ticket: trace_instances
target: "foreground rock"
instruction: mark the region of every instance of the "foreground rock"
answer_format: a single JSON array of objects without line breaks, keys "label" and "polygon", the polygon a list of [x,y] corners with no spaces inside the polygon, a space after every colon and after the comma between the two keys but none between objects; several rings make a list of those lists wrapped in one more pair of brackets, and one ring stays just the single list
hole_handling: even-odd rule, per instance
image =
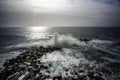
[{"label": "foreground rock", "polygon": [[[61,50],[61,48],[53,47],[45,47],[47,48],[40,46],[42,47],[37,48],[33,48],[21,54],[15,58],[9,60],[4,63],[2,68],[0,70],[0,80],[46,80],[50,79],[55,80],[104,80],[104,79],[103,75],[99,72],[95,72],[88,70],[87,72],[83,70],[79,70],[79,69],[78,67],[77,71],[72,71],[66,70],[65,69],[66,73],[65,75],[51,76],[50,77],[50,72],[48,68],[51,66],[50,64],[46,65],[42,63],[39,59],[44,55],[48,54],[48,52],[50,53],[56,50]],[[48,73],[44,73],[44,69],[46,72]]]}]

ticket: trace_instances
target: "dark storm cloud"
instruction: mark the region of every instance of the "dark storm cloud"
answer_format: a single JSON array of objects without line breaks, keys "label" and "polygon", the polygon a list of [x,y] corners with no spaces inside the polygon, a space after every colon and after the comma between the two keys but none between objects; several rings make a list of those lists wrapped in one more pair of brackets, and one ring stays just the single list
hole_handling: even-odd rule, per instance
[{"label": "dark storm cloud", "polygon": [[96,1],[109,4],[115,4],[120,5],[120,0],[94,0]]},{"label": "dark storm cloud", "polygon": [[[33,5],[25,2],[28,0],[1,0],[0,3],[0,27],[4,27],[4,26],[8,27],[8,26],[12,27],[23,26],[120,26],[119,20],[120,22],[120,16],[119,18],[120,11],[119,0],[66,0],[67,2],[67,6],[60,8],[62,9],[58,9],[55,11],[50,11],[49,9],[45,9],[41,7],[37,7],[31,6]],[[69,3],[69,7],[68,5]]]}]

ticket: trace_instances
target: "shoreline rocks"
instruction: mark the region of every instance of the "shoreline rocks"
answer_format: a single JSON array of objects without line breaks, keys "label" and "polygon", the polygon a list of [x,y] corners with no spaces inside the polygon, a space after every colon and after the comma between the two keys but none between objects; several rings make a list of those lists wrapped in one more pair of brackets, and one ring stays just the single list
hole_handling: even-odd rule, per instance
[{"label": "shoreline rocks", "polygon": [[44,47],[41,46],[37,48],[32,48],[21,54],[15,58],[9,60],[4,63],[2,68],[0,70],[0,79],[3,80],[46,80],[50,79],[55,80],[88,80],[89,77],[89,80],[105,80],[103,76],[103,75],[98,72],[93,72],[89,71],[85,72],[84,70],[79,70],[79,67],[77,72],[77,70],[75,71],[70,72],[69,70],[65,70],[66,74],[65,75],[51,76],[50,75],[50,71],[48,70],[51,66],[51,64],[46,65],[44,64],[39,60],[42,56],[52,52],[56,50],[61,50],[61,48],[59,47],[50,47],[52,46]]},{"label": "shoreline rocks", "polygon": [[[49,47],[46,47],[46,48],[41,46],[37,48],[32,48],[21,54],[15,58],[9,60],[4,63],[2,68],[0,70],[0,76],[1,80],[27,80],[27,78],[24,78],[29,75],[29,76],[33,77],[31,76],[34,76],[35,72],[39,71],[40,67],[43,68],[41,67],[46,68],[40,63],[42,62],[37,61],[37,59],[42,57],[44,55],[49,52],[51,52],[55,50],[60,50],[61,48],[47,46]],[[29,73],[26,73],[27,72]]]}]

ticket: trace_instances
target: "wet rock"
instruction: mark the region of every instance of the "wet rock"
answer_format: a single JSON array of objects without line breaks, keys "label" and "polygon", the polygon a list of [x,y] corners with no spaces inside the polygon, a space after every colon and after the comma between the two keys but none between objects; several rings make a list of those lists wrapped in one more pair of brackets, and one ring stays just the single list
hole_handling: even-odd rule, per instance
[{"label": "wet rock", "polygon": [[45,80],[50,78],[50,76],[49,75],[45,75],[41,77],[41,80]]},{"label": "wet rock", "polygon": [[56,76],[52,78],[54,79],[52,80],[62,80],[62,76]]},{"label": "wet rock", "polygon": [[81,80],[87,80],[87,75],[84,73],[79,73],[78,75],[78,79]]},{"label": "wet rock", "polygon": [[19,70],[24,70],[22,71],[26,70],[27,66],[24,64],[20,64],[17,66],[21,69]]},{"label": "wet rock", "polygon": [[84,41],[87,42],[91,40],[92,39],[81,38],[80,41]]},{"label": "wet rock", "polygon": [[103,76],[101,76],[98,74],[94,74],[94,79],[99,80],[105,80]]},{"label": "wet rock", "polygon": [[19,72],[18,72],[14,73],[14,74],[9,76],[7,79],[8,80],[17,80],[22,74]]},{"label": "wet rock", "polygon": [[5,67],[9,66],[9,61],[7,61],[2,65]]},{"label": "wet rock", "polygon": [[47,69],[48,69],[48,66],[42,65],[41,64],[40,68]]},{"label": "wet rock", "polygon": [[30,66],[32,64],[29,62],[24,62],[25,65]]},{"label": "wet rock", "polygon": [[20,80],[26,80],[28,78],[29,74],[29,72],[24,72],[26,73],[22,75],[17,79]]},{"label": "wet rock", "polygon": [[102,74],[101,73],[89,71],[90,72],[87,72],[88,77],[90,77],[90,79],[101,80],[105,80]]},{"label": "wet rock", "polygon": [[77,72],[82,73],[84,72],[84,70],[80,70]]},{"label": "wet rock", "polygon": [[[32,48],[32,49],[21,54],[15,58],[9,60],[5,62],[3,66],[5,68],[1,68],[0,71],[0,80],[42,80],[49,79],[53,78],[53,80],[64,80],[62,79],[69,80],[87,80],[87,76],[91,78],[90,79],[100,80],[104,80],[103,76],[97,73],[95,74],[94,72],[90,72],[90,70],[86,75],[84,70],[75,69],[74,68],[72,72],[70,72],[70,69],[66,68],[65,71],[67,74],[66,73],[66,78],[65,78],[61,75],[56,76],[52,77],[50,77],[51,71],[50,73],[49,68],[53,65],[49,63],[48,64],[44,63],[39,60],[37,59],[39,59],[44,55],[49,53],[55,50],[61,50],[61,48],[59,47],[45,47],[47,48],[40,46],[42,47],[36,48]],[[43,71],[42,70],[46,72],[44,74],[39,71]],[[85,39],[84,41],[86,41]]]},{"label": "wet rock", "polygon": [[89,72],[88,70],[87,75],[92,78],[94,74],[94,72],[90,71]]},{"label": "wet rock", "polygon": [[33,80],[40,80],[41,77],[38,73]]},{"label": "wet rock", "polygon": [[14,65],[12,64],[16,63],[16,59],[10,59],[8,62],[9,65]]}]

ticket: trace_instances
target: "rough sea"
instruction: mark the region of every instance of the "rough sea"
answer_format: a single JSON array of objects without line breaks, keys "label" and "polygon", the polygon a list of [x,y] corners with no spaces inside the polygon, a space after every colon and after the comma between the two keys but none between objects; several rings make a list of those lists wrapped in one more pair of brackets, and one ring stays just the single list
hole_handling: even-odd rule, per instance
[{"label": "rough sea", "polygon": [[[40,60],[45,64],[50,63],[52,64],[49,70],[52,73],[49,75],[53,76],[60,75],[65,75],[65,70],[67,69],[71,71],[74,70],[84,70],[84,74],[82,73],[81,75],[85,75],[88,70],[94,72],[99,72],[104,75],[103,77],[107,80],[120,80],[120,28],[118,27],[29,27],[25,28],[0,28],[0,66],[7,60],[15,57],[22,53],[26,50],[32,47],[41,46],[47,46],[49,45],[58,47],[62,47],[62,50],[52,52],[51,54],[47,54],[43,56]],[[68,75],[72,75],[70,74],[68,73]],[[45,73],[45,71],[42,72]]]}]

